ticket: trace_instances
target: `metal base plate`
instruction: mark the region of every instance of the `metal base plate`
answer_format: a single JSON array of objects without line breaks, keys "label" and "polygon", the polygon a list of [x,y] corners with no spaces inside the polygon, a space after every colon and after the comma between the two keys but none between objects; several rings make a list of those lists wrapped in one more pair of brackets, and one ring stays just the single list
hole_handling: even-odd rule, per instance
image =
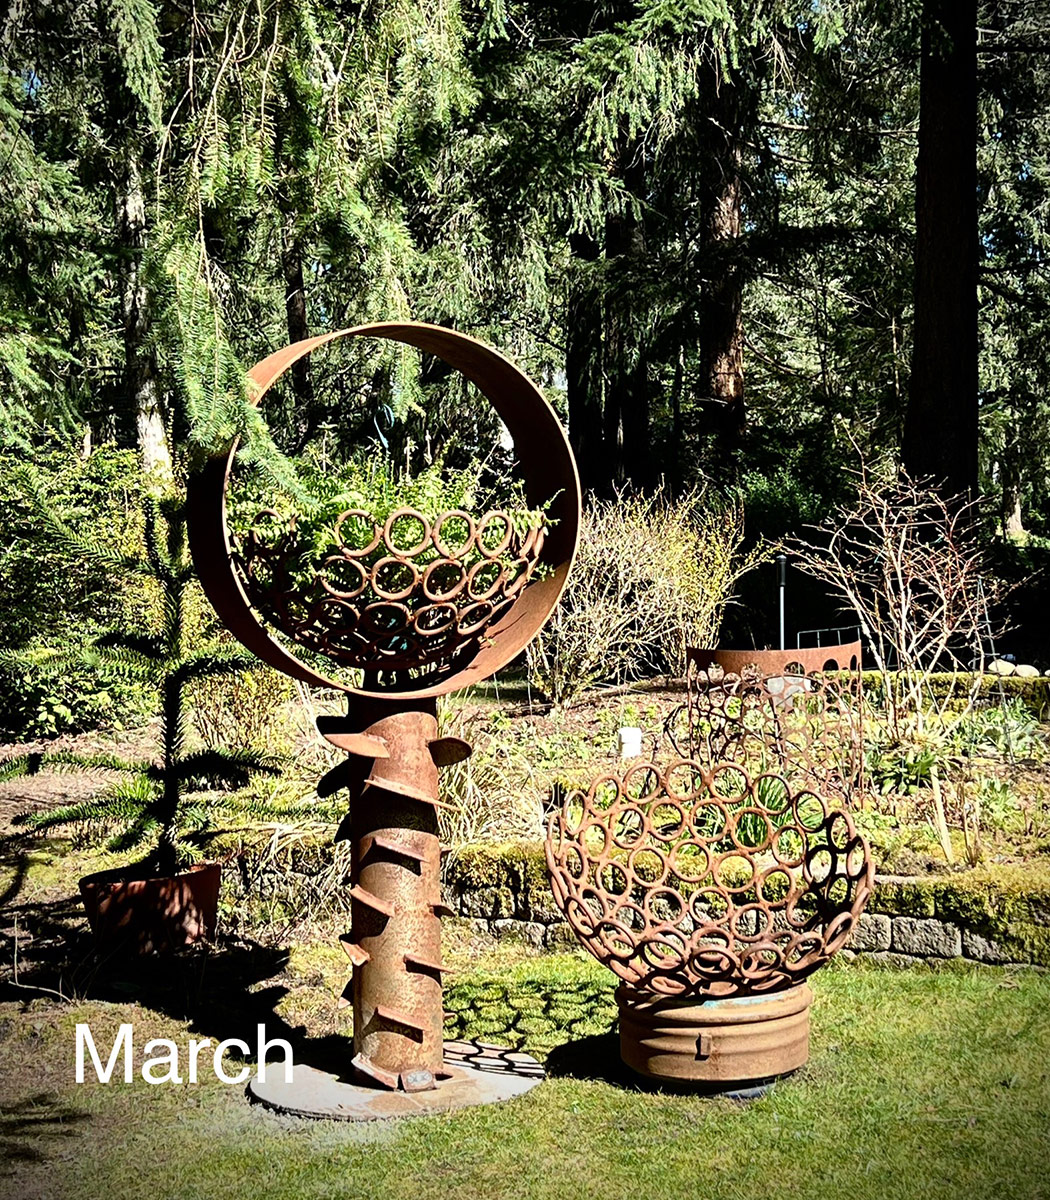
[{"label": "metal base plate", "polygon": [[283,1066],[271,1065],[265,1083],[254,1077],[248,1084],[249,1098],[281,1113],[328,1120],[371,1121],[444,1113],[467,1107],[504,1101],[529,1091],[545,1078],[541,1065],[527,1054],[477,1042],[445,1041],[444,1062],[449,1075],[432,1090],[410,1093],[366,1086],[341,1080],[335,1075],[301,1064],[294,1065],[292,1082],[286,1083]]}]

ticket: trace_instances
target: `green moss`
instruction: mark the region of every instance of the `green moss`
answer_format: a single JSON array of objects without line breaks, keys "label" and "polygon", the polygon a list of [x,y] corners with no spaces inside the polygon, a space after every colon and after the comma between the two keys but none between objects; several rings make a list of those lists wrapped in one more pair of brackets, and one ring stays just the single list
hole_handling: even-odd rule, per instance
[{"label": "green moss", "polygon": [[[1018,960],[1050,967],[1050,866],[991,865],[949,876],[925,878],[881,878],[868,907],[871,912],[889,915],[946,920],[996,943]],[[551,901],[542,844],[515,842],[498,845],[479,845],[462,848],[447,869],[448,882],[454,891],[471,892],[483,888],[508,889],[518,897],[518,910],[532,913],[550,910]]]},{"label": "green moss", "polygon": [[998,943],[1014,959],[1050,967],[1050,870],[1029,864],[1024,866],[988,866],[947,877],[880,880],[869,908],[892,916],[935,917]]},{"label": "green moss", "polygon": [[885,913],[896,916],[900,915],[921,918],[935,917],[935,899],[929,888],[927,880],[891,879],[878,882],[874,895],[868,905],[869,911]]},{"label": "green moss", "polygon": [[520,893],[529,885],[546,887],[546,871],[542,843],[511,842],[491,845],[473,845],[460,848],[446,868],[446,880],[454,890],[471,891],[484,887],[500,888],[505,887]]}]

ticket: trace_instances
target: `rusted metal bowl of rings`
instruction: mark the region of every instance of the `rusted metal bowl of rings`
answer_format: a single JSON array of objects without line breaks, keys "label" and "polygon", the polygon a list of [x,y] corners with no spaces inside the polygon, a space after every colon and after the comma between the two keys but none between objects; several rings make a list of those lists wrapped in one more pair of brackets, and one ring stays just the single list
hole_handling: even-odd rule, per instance
[{"label": "rusted metal bowl of rings", "polygon": [[[248,375],[255,405],[299,361],[341,338],[390,340],[436,357],[471,384],[501,419],[512,442],[527,509],[545,512],[548,528],[522,528],[513,513],[444,513],[431,520],[412,510],[397,511],[381,522],[356,509],[342,514],[335,543],[317,558],[291,520],[262,512],[251,527],[238,532],[228,524],[228,493],[239,444],[236,440],[198,469],[187,494],[188,532],[194,564],[203,589],[221,620],[246,648],[269,665],[308,685],[340,690],[367,703],[395,698],[423,701],[476,684],[514,659],[543,626],[563,592],[576,553],[581,515],[580,483],[567,437],[544,395],[519,369],[492,348],[454,330],[415,322],[365,324],[289,345],[256,365]],[[327,673],[327,664],[359,670]]]},{"label": "rusted metal bowl of rings", "polygon": [[460,509],[444,513],[432,520],[412,508],[401,508],[380,522],[365,510],[348,510],[337,517],[331,548],[317,554],[298,531],[295,518],[283,518],[271,509],[258,513],[246,537],[233,539],[236,562],[245,592],[256,610],[293,642],[341,664],[371,672],[416,671],[476,653],[489,629],[500,620],[535,574],[547,533],[542,523],[523,530],[513,514],[494,509],[477,518]]},{"label": "rusted metal bowl of rings", "polygon": [[806,978],[847,942],[873,889],[875,867],[850,815],[811,790],[793,787],[781,772],[750,775],[739,763],[678,759],[663,767],[643,762],[597,778],[587,792],[569,795],[548,826],[546,857],[554,898],[580,943],[622,981],[617,991],[622,1058],[630,1067],[649,1077],[724,1090],[783,1075],[807,1061],[810,993]]}]

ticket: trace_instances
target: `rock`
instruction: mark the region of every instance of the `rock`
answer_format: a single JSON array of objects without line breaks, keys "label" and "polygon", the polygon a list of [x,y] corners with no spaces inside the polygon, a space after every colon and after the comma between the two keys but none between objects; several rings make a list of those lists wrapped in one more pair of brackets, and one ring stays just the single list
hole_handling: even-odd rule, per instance
[{"label": "rock", "polygon": [[469,917],[479,917],[492,919],[513,917],[515,913],[514,897],[509,888],[481,888],[473,892],[467,892],[462,895],[460,902],[460,914]]},{"label": "rock", "polygon": [[986,665],[985,669],[986,673],[1001,676],[1007,676],[1015,674],[1015,665],[1002,659],[993,659]]},{"label": "rock", "polygon": [[544,946],[551,950],[570,950],[578,948],[579,942],[567,922],[562,921],[547,927]]},{"label": "rock", "polygon": [[543,945],[546,932],[546,927],[537,922],[528,922],[506,919],[492,921],[491,927],[493,935],[499,939],[522,940],[534,946],[539,947]]},{"label": "rock", "polygon": [[1003,964],[1012,961],[1009,953],[996,943],[968,930],[962,930],[962,952],[966,958],[990,964]]},{"label": "rock", "polygon": [[899,917],[893,921],[892,946],[894,950],[913,955],[951,958],[961,955],[961,935],[957,927],[934,919]]},{"label": "rock", "polygon": [[889,950],[891,943],[891,921],[888,915],[863,913],[860,917],[858,925],[854,928],[846,945],[849,950],[865,952]]},{"label": "rock", "polygon": [[1015,673],[1018,677],[1029,678],[1036,678],[1040,677],[1040,673],[1038,669],[1033,666],[1026,664],[1016,665]]}]

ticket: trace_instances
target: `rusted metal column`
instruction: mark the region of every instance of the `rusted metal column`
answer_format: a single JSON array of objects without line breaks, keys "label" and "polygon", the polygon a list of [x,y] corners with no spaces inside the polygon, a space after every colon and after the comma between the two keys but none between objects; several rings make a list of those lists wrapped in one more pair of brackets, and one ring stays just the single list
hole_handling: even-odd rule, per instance
[{"label": "rusted metal column", "polygon": [[[354,1005],[354,1068],[382,1086],[410,1091],[430,1089],[442,1073],[443,1033],[440,872],[438,766],[464,758],[471,748],[459,739],[439,738],[433,701],[414,711],[389,711],[357,732],[338,731],[331,720],[319,723],[327,741],[369,763],[367,776],[358,787],[351,786],[348,832],[351,843],[351,928],[341,940],[354,971],[343,1001]],[[382,706],[352,707],[347,726],[378,715]]]}]

